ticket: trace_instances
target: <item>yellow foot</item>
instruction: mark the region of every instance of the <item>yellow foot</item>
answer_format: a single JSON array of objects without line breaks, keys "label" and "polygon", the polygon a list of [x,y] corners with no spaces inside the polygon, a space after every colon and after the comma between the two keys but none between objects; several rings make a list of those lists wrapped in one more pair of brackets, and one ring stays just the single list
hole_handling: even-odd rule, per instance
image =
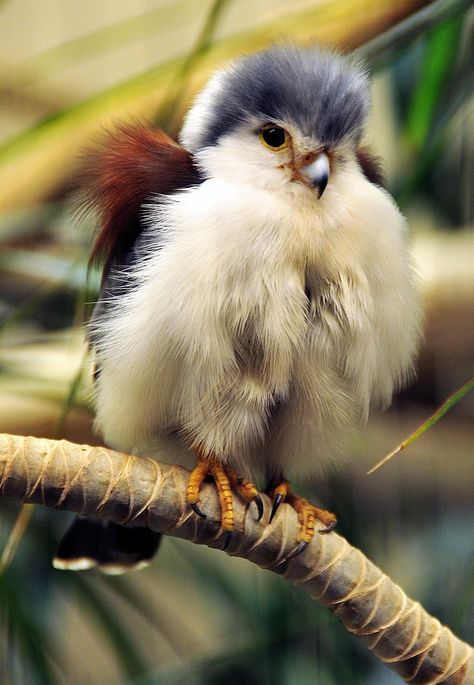
[{"label": "yellow foot", "polygon": [[291,490],[289,485],[286,481],[282,481],[273,491],[273,502],[272,511],[270,517],[270,524],[273,519],[280,505],[285,501],[296,511],[300,525],[300,529],[296,538],[297,546],[295,549],[286,559],[294,558],[303,552],[312,540],[315,532],[315,521],[316,519],[323,523],[325,527],[319,530],[320,533],[329,533],[337,526],[337,520],[334,514],[324,509],[315,506],[310,503],[304,498],[294,494]]},{"label": "yellow foot", "polygon": [[191,474],[188,483],[186,495],[187,502],[198,516],[205,518],[206,516],[199,507],[200,490],[205,479],[210,476],[214,480],[219,498],[221,510],[221,526],[224,533],[224,541],[222,549],[226,549],[230,543],[234,526],[234,515],[232,497],[232,487],[247,503],[255,502],[258,513],[258,521],[263,516],[263,502],[257,490],[253,484],[238,477],[236,473],[230,468],[225,468],[217,458],[206,458],[198,453],[198,462]]}]

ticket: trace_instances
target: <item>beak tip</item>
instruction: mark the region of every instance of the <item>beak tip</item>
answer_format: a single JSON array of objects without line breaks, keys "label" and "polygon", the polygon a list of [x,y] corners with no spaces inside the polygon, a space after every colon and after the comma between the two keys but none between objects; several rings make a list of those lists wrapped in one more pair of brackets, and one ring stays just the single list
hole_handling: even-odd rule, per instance
[{"label": "beak tip", "polygon": [[317,188],[318,192],[318,199],[322,199],[321,198],[327,186],[328,182],[328,176],[327,176],[323,179],[322,179],[320,183],[315,186]]}]

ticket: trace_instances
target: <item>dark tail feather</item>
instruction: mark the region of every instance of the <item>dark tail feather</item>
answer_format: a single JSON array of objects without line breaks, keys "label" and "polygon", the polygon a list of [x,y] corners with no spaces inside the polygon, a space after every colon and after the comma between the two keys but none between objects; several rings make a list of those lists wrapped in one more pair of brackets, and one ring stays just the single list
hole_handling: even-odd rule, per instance
[{"label": "dark tail feather", "polygon": [[132,570],[137,570],[148,565],[158,549],[161,539],[161,535],[147,528],[141,527],[125,527],[112,522],[76,517],[61,540],[57,553],[53,560],[53,566],[58,569],[65,570],[84,570],[96,567],[104,573],[113,574],[119,574]]}]

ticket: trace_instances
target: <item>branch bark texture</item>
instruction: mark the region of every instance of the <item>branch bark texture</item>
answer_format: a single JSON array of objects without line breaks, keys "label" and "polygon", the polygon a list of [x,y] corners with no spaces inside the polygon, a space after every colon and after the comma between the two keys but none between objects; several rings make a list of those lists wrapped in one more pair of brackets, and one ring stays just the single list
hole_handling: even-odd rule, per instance
[{"label": "branch bark texture", "polygon": [[[338,534],[316,535],[306,553],[286,562],[286,557],[293,550],[298,526],[295,512],[284,504],[269,527],[270,500],[265,499],[266,512],[261,522],[256,521],[254,509],[234,498],[236,534],[227,551],[231,556],[239,556],[280,575],[299,586],[316,601],[328,607],[343,623],[348,630],[364,641],[374,655],[399,674],[404,681],[416,685],[474,685],[474,650],[412,600],[376,566]],[[222,544],[217,496],[211,484],[204,486],[201,499],[202,509],[209,515],[203,521],[186,507],[185,494],[189,472],[182,468],[159,463],[153,460],[127,455],[104,448],[79,445],[68,442],[0,434],[0,496],[6,499],[39,504],[130,525],[144,525],[160,532],[217,548]]]}]

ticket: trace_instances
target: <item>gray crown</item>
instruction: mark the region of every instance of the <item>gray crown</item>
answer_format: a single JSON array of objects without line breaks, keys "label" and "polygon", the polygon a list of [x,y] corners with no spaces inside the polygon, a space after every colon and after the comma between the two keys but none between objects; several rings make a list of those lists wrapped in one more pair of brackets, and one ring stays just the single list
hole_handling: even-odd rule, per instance
[{"label": "gray crown", "polygon": [[220,87],[214,97],[211,110],[208,114],[206,127],[201,132],[196,148],[201,148],[213,145],[222,137],[241,125],[257,118],[260,122],[287,121],[297,127],[303,135],[313,138],[330,147],[348,137],[359,140],[369,108],[369,85],[365,72],[346,57],[336,53],[318,48],[301,48],[285,45],[271,48],[240,59],[233,63],[222,79]]}]

